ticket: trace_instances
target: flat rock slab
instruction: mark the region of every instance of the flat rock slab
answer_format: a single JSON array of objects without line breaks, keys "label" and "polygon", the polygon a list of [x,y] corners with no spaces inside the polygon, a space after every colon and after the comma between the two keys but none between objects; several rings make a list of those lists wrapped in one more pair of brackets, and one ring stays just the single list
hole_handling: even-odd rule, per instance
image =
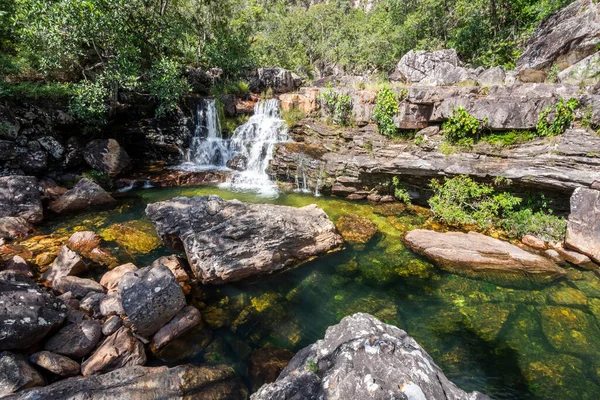
[{"label": "flat rock slab", "polygon": [[190,265],[197,277],[202,279],[204,283],[213,283],[218,284],[230,281],[236,281],[250,276],[269,273],[293,267],[340,248],[343,242],[334,225],[323,211],[315,205],[298,208],[265,204],[247,204],[236,200],[226,201],[217,196],[203,196],[190,198],[182,197],[148,205],[146,213],[153,223],[159,235],[165,244],[177,251],[185,250]]},{"label": "flat rock slab", "polygon": [[565,276],[566,272],[551,260],[536,254],[528,252],[507,242],[474,232],[465,233],[459,232],[449,232],[443,233],[427,230],[414,230],[407,233],[404,238],[404,243],[414,251],[427,257],[436,263],[440,268],[454,272],[463,272],[472,277],[488,278],[490,274],[510,279],[516,279],[529,278],[541,281],[551,281]]},{"label": "flat rock slab", "polygon": [[294,399],[412,399],[445,400],[449,399],[478,400],[490,399],[479,392],[467,393],[459,388],[448,379],[423,348],[404,331],[396,327],[384,324],[369,314],[358,313],[350,317],[346,317],[337,325],[328,328],[324,338],[298,352],[279,376],[276,382],[261,387],[250,399],[255,400]]},{"label": "flat rock slab", "polygon": [[588,256],[597,262],[600,262],[600,191],[581,187],[575,190],[571,198],[571,212],[569,216],[568,223],[567,234],[565,242],[566,246]]}]

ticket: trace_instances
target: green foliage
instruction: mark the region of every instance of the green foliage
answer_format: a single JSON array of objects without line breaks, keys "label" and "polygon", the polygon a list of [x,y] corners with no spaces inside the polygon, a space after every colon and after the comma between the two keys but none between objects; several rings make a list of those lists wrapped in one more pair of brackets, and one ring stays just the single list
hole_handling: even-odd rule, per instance
[{"label": "green foliage", "polygon": [[69,107],[71,114],[82,121],[86,121],[90,128],[94,128],[106,123],[107,115],[109,109],[108,105],[110,94],[107,88],[99,81],[94,82],[85,80],[82,83],[75,85],[75,93],[71,99]]},{"label": "green foliage", "polygon": [[342,126],[349,126],[351,123],[352,101],[349,95],[335,91],[329,83],[327,88],[319,94],[318,98],[321,104],[322,109],[326,117],[331,119],[330,120],[335,124]]},{"label": "green foliage", "polygon": [[418,134],[415,136],[414,143],[418,146],[424,143],[425,142],[425,138],[424,135],[420,134]]},{"label": "green foliage", "polygon": [[399,103],[396,94],[388,88],[384,88],[379,90],[377,94],[376,104],[373,110],[373,118],[377,124],[379,133],[388,136],[393,136],[396,134],[397,130],[394,120],[394,116],[399,112]]},{"label": "green foliage", "polygon": [[546,241],[561,241],[565,238],[567,227],[567,219],[554,215],[552,210],[544,210],[534,211],[528,208],[520,210],[509,212],[506,216],[501,225],[510,235],[519,238],[525,235],[532,235]]},{"label": "green foliage", "polygon": [[411,204],[411,199],[410,195],[408,191],[405,187],[403,187],[399,180],[397,176],[392,177],[392,185],[394,189],[394,197],[398,200],[406,204]]},{"label": "green foliage", "polygon": [[164,117],[169,113],[176,110],[178,106],[178,102],[182,96],[191,90],[188,82],[180,74],[180,67],[173,59],[163,58],[155,63],[149,74],[149,80],[147,84],[149,93],[157,100],[158,104],[155,113],[157,117]]},{"label": "green foliage", "polygon": [[559,66],[557,64],[553,64],[550,69],[547,75],[546,80],[547,82],[552,83],[557,83],[558,81],[558,75],[561,71]]},{"label": "green foliage", "polygon": [[108,174],[102,171],[94,170],[90,170],[82,174],[84,178],[88,178],[104,188],[108,189],[112,188],[112,181]]},{"label": "green foliage", "polygon": [[539,137],[535,131],[524,130],[526,131],[521,131],[511,130],[511,131],[492,133],[481,138],[481,141],[484,141],[494,146],[499,147],[512,146],[512,145],[525,143]]},{"label": "green foliage", "polygon": [[300,121],[304,119],[306,115],[303,111],[296,107],[292,107],[291,109],[286,111],[282,111],[282,118],[285,120],[288,127],[292,127],[297,125]]},{"label": "green foliage", "polygon": [[481,122],[476,118],[468,113],[461,105],[457,108],[454,108],[452,114],[442,126],[445,138],[448,142],[453,143],[470,145],[479,139],[480,134],[487,123],[487,118]]},{"label": "green foliage", "polygon": [[34,100],[43,99],[67,99],[75,93],[75,86],[69,83],[50,82],[46,83],[26,82],[14,83],[14,84],[2,82],[0,80],[0,97],[6,97],[18,99],[30,99]]},{"label": "green foliage", "polygon": [[565,130],[569,128],[575,117],[575,111],[579,105],[578,100],[572,98],[567,101],[561,98],[555,106],[554,108],[550,106],[543,110],[539,117],[539,121],[536,127],[537,133],[540,136],[546,137],[559,135],[565,132]]},{"label": "green foliage", "polygon": [[594,124],[593,115],[593,109],[592,105],[588,105],[582,112],[583,114],[581,120],[581,126],[584,128],[592,130],[596,130],[600,127],[595,123]]},{"label": "green foliage", "polygon": [[308,360],[305,367],[306,371],[311,372],[314,374],[317,374],[319,370],[318,365],[314,360]]}]

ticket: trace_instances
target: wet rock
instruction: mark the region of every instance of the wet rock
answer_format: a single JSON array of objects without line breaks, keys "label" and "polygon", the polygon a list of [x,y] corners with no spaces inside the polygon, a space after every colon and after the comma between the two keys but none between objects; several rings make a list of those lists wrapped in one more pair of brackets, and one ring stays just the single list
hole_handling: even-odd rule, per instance
[{"label": "wet rock", "polygon": [[86,296],[89,292],[104,293],[104,288],[100,284],[90,279],[86,279],[73,276],[66,276],[54,281],[53,289],[62,294],[67,292],[71,292],[73,296],[80,299]]},{"label": "wet rock", "polygon": [[594,317],[578,309],[561,306],[548,306],[540,310],[543,331],[550,344],[559,352],[564,353],[588,355],[591,354],[600,354],[600,348],[594,339],[600,335],[600,331],[595,321]]},{"label": "wet rock", "polygon": [[294,353],[286,349],[279,348],[268,345],[252,351],[250,358],[248,369],[248,373],[251,383],[251,387],[253,392],[258,390],[262,385],[275,382],[280,373],[294,356]]},{"label": "wet rock", "polygon": [[516,66],[517,78],[524,82],[543,82],[554,63],[563,70],[597,51],[597,45],[600,41],[600,7],[596,2],[589,0],[578,0],[551,15],[538,26],[523,53],[517,61]]},{"label": "wet rock", "polygon": [[184,295],[173,274],[168,268],[161,265],[154,267],[147,267],[125,274],[121,279],[118,286],[118,292],[125,313],[139,334],[147,337],[155,333],[175,316],[186,304]]},{"label": "wet rock", "polygon": [[84,155],[84,159],[90,167],[105,173],[112,177],[117,175],[129,167],[131,161],[127,153],[122,148],[116,140],[112,139],[105,140],[101,139],[91,141],[87,144]]},{"label": "wet rock", "polygon": [[117,291],[119,282],[123,276],[129,272],[136,271],[137,267],[132,263],[128,263],[119,266],[109,271],[103,275],[100,281],[101,285],[106,288],[108,294],[110,294]]},{"label": "wet rock", "polygon": [[346,241],[352,244],[365,244],[371,240],[375,236],[378,231],[378,227],[368,219],[356,214],[346,214],[339,218],[336,224],[336,227],[344,239]]},{"label": "wet rock", "polygon": [[465,233],[457,232],[442,233],[421,229],[408,232],[404,238],[404,243],[414,251],[427,257],[433,261],[441,268],[452,271],[465,273],[471,276],[478,276],[486,278],[488,274],[495,275],[512,280],[526,278],[544,281],[551,281],[565,276],[564,270],[547,258],[526,251],[509,243],[474,232]]},{"label": "wet rock", "polygon": [[121,301],[117,294],[114,294],[107,296],[101,300],[100,305],[100,314],[104,317],[112,315],[123,315],[124,311],[122,306]]},{"label": "wet rock", "polygon": [[52,295],[40,289],[32,280],[20,274],[16,274],[11,278],[0,279],[0,350],[7,349],[25,349],[35,344],[41,340],[50,332],[60,326],[66,317],[66,306]]},{"label": "wet rock", "polygon": [[242,155],[238,155],[233,157],[228,161],[227,162],[226,166],[231,169],[237,171],[245,171],[247,168],[247,158]]},{"label": "wet rock", "polygon": [[48,285],[52,285],[63,277],[79,275],[87,270],[87,265],[79,255],[66,246],[63,246],[60,251],[57,257],[54,261],[49,269],[42,274],[42,278],[46,283]]},{"label": "wet rock", "polygon": [[0,218],[5,217],[20,217],[30,223],[39,223],[43,218],[43,212],[39,189],[39,184],[36,178],[28,176],[5,176],[0,178]]},{"label": "wet rock", "polygon": [[146,213],[155,225],[156,229],[164,243],[177,251],[185,250],[191,267],[195,274],[206,283],[220,283],[239,280],[252,275],[270,273],[294,266],[340,248],[342,240],[325,213],[314,205],[298,208],[260,204],[246,204],[236,200],[226,201],[216,196],[178,198],[148,205]]},{"label": "wet rock", "polygon": [[47,351],[42,351],[32,354],[29,358],[30,362],[44,369],[62,377],[67,377],[79,375],[80,369],[80,364],[67,357]]},{"label": "wet rock", "polygon": [[[159,350],[153,349],[155,358],[168,363],[181,363],[193,360],[197,360],[201,353],[207,348],[213,337],[212,330],[208,328],[202,321],[181,336],[175,339]],[[207,361],[206,354],[203,359]]]},{"label": "wet rock", "polygon": [[567,247],[586,255],[596,262],[600,262],[600,211],[600,191],[581,187],[576,189],[571,198],[571,212],[568,219],[567,233],[565,243]]},{"label": "wet rock", "polygon": [[104,374],[86,378],[72,378],[60,381],[43,388],[33,389],[8,397],[7,400],[78,398],[84,398],[88,400],[139,400],[184,399],[245,400],[248,396],[247,390],[232,368],[224,365],[201,366],[189,365],[183,365],[170,369],[166,367],[146,367],[136,366],[128,367]]},{"label": "wet rock", "polygon": [[90,292],[81,300],[80,305],[81,310],[85,312],[95,318],[99,318],[102,317],[101,308],[102,303],[108,296],[102,293],[94,292]]},{"label": "wet rock", "polygon": [[92,231],[80,231],[75,233],[71,236],[66,244],[67,247],[73,251],[82,255],[89,258],[92,251],[100,246],[101,242],[101,238]]},{"label": "wet rock", "polygon": [[78,323],[69,325],[62,329],[45,343],[44,349],[48,351],[66,356],[75,359],[80,359],[86,356],[91,352],[102,337],[102,328],[100,322],[93,320],[85,320]]},{"label": "wet rock", "polygon": [[83,178],[71,189],[50,204],[49,207],[52,211],[59,214],[90,209],[96,206],[99,206],[114,203],[115,201],[107,192],[94,182],[86,178]]},{"label": "wet rock", "polygon": [[0,265],[0,270],[10,270],[28,277],[31,278],[34,276],[29,266],[26,261],[21,256],[16,255],[9,260],[5,262],[3,267]]},{"label": "wet rock", "polygon": [[111,371],[119,368],[138,365],[143,365],[147,362],[144,346],[140,341],[135,338],[127,328],[121,327],[115,333],[104,340],[104,341],[96,350],[81,366],[81,372],[83,376]]},{"label": "wet rock", "polygon": [[152,251],[158,247],[161,243],[154,230],[151,225],[140,221],[127,221],[129,222],[117,223],[112,225],[107,228],[99,232],[102,238],[107,241],[114,241],[129,252],[137,254],[138,253],[146,254]]},{"label": "wet rock", "polygon": [[121,318],[115,315],[110,317],[109,317],[105,322],[102,327],[102,332],[104,336],[110,336],[114,333],[122,326],[122,322]]},{"label": "wet rock", "polygon": [[303,398],[378,399],[401,398],[430,399],[489,399],[479,392],[466,393],[450,382],[428,354],[405,332],[393,326],[384,324],[368,314],[359,313],[345,318],[337,325],[328,328],[324,339],[298,352],[282,372],[274,383],[261,387],[251,398],[255,400],[282,398]]},{"label": "wet rock", "polygon": [[201,322],[201,314],[195,307],[187,306],[177,313],[169,323],[161,328],[153,337],[152,341],[153,345],[156,349],[160,349],[175,339],[179,337]]},{"label": "wet rock", "polygon": [[30,234],[34,229],[32,225],[23,218],[19,217],[0,217],[0,238],[13,239],[19,239],[24,238]]},{"label": "wet rock", "polygon": [[586,307],[588,302],[586,295],[581,291],[571,287],[567,286],[555,286],[549,290],[547,297],[550,304],[562,306],[576,307],[581,306]]},{"label": "wet rock", "polygon": [[292,92],[302,84],[302,79],[300,78],[294,73],[285,69],[276,67],[267,68],[263,67],[254,71],[249,83],[250,90],[254,93],[260,93],[269,89],[270,88],[276,93],[283,93]]},{"label": "wet rock", "polygon": [[43,386],[45,382],[42,376],[31,366],[28,363],[24,356],[10,352],[5,351],[0,353],[0,397],[7,396],[18,391],[37,386]]}]

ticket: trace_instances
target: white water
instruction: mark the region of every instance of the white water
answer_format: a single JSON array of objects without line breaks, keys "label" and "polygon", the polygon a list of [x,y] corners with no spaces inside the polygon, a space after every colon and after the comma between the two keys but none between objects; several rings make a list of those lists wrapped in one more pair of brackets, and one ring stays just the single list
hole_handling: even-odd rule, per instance
[{"label": "white water", "polygon": [[191,170],[218,169],[225,169],[227,161],[232,157],[229,147],[228,142],[222,138],[221,131],[215,100],[211,99],[205,99],[197,105],[196,114],[196,122],[194,135],[191,140],[190,146],[185,155],[186,162],[179,166],[178,169]]},{"label": "white water", "polygon": [[289,140],[286,123],[281,117],[279,110],[279,100],[272,99],[256,103],[253,115],[246,123],[235,130],[231,139],[229,148],[232,155],[243,155],[247,161],[247,170],[234,174],[222,187],[238,191],[251,191],[267,197],[277,196],[278,192],[277,186],[268,176],[267,169],[272,158],[275,144]]}]

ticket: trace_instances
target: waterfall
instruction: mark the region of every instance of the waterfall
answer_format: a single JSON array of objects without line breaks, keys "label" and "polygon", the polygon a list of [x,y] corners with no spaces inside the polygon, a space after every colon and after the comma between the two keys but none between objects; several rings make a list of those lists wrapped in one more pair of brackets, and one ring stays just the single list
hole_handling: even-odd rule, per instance
[{"label": "waterfall", "polygon": [[229,148],[231,153],[242,156],[246,159],[247,169],[231,177],[223,186],[233,190],[254,191],[262,195],[269,196],[277,195],[277,185],[271,181],[267,173],[267,169],[272,158],[275,144],[289,140],[286,123],[281,117],[279,109],[279,100],[271,99],[256,103],[254,110],[254,114],[246,123],[235,130],[231,139]]},{"label": "waterfall", "polygon": [[225,168],[227,162],[231,157],[228,141],[223,139],[221,133],[221,129],[216,108],[216,103],[214,99],[204,99],[196,106],[196,121],[194,133],[185,157],[187,161],[181,166],[184,169],[216,169]]}]

